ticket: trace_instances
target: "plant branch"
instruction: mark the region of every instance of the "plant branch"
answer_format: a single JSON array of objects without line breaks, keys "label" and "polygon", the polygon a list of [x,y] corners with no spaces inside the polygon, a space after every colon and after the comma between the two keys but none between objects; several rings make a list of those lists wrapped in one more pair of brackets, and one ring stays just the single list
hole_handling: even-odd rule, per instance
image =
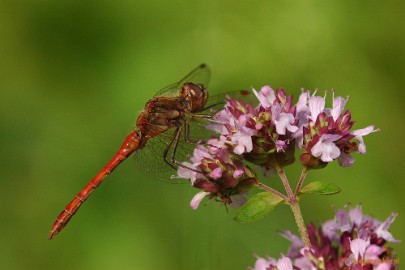
[{"label": "plant branch", "polygon": [[298,183],[296,187],[295,194],[295,195],[299,195],[297,194],[299,193],[301,189],[305,179],[308,172],[308,169],[305,167],[304,167],[301,173],[301,175]]},{"label": "plant branch", "polygon": [[262,189],[272,193],[282,198],[287,202],[288,202],[288,198],[287,196],[272,188],[264,184],[259,182],[258,185],[258,187]]},{"label": "plant branch", "polygon": [[281,179],[285,189],[287,193],[290,200],[295,198],[295,196],[293,192],[292,191],[291,187],[283,169],[279,167],[276,167],[277,172]]},{"label": "plant branch", "polygon": [[301,211],[299,205],[298,201],[293,202],[295,203],[290,203],[290,206],[294,214],[294,215],[298,228],[301,238],[301,239],[306,247],[311,247],[311,243],[310,242],[309,237]]},{"label": "plant branch", "polygon": [[[294,194],[292,190],[287,177],[284,171],[281,167],[277,166],[275,168],[277,171],[282,181],[288,195],[288,199],[287,201],[291,208],[293,212],[295,219],[301,238],[303,242],[306,247],[311,247],[311,243],[310,242],[309,237],[305,223],[301,212],[296,194]],[[301,177],[299,183],[301,182],[301,186],[307,172],[306,171],[301,174]]]}]

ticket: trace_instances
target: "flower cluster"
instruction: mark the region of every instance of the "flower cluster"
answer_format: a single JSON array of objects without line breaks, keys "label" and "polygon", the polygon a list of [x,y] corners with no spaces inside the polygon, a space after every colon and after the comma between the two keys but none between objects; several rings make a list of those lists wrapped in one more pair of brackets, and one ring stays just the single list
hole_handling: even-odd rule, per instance
[{"label": "flower cluster", "polygon": [[[308,95],[302,94],[299,102],[305,108],[306,103],[308,106],[304,114],[308,122],[302,126],[303,137],[302,140],[304,153],[310,153],[311,157],[305,154],[301,156],[301,161],[306,165],[310,165],[310,159],[313,157],[318,158],[324,164],[337,159],[341,166],[351,166],[354,162],[354,158],[349,154],[355,151],[363,154],[367,151],[362,137],[369,134],[375,130],[372,125],[362,129],[351,131],[354,121],[351,120],[351,113],[349,110],[343,111],[347,100],[341,97],[333,97],[333,101],[332,108],[325,108],[325,98],[317,96],[308,97]],[[354,137],[358,142],[351,142]]]},{"label": "flower cluster", "polygon": [[326,222],[319,228],[312,224],[308,225],[308,230],[311,242],[312,248],[308,248],[304,246],[300,238],[289,232],[284,232],[281,234],[292,242],[287,255],[278,260],[271,258],[264,259],[258,257],[255,264],[254,270],[269,270],[276,269],[285,270],[300,269],[304,270],[321,269],[335,270],[342,269],[370,270],[368,269],[389,270],[397,269],[398,260],[394,258],[390,247],[384,246],[388,242],[395,243],[399,242],[392,235],[388,230],[397,215],[394,213],[383,222],[377,220],[363,214],[360,206],[350,209],[342,209],[337,211],[334,219]]},{"label": "flower cluster", "polygon": [[337,158],[341,166],[351,166],[354,160],[350,153],[355,152],[366,153],[365,145],[362,137],[374,131],[374,127],[370,126],[363,129],[351,131],[353,124],[350,111],[343,111],[347,99],[333,96],[332,108],[325,107],[325,97],[315,96],[316,92],[312,95],[307,91],[302,91],[297,103],[293,105],[293,97],[287,95],[281,88],[275,91],[268,86],[263,86],[259,92],[252,90],[260,103],[255,107],[242,101],[230,98],[224,108],[213,116],[213,121],[206,127],[219,133],[218,138],[213,138],[204,145],[198,145],[194,152],[191,162],[183,162],[178,171],[178,177],[191,180],[193,186],[203,190],[194,197],[191,203],[192,208],[196,208],[204,197],[217,198],[225,204],[230,204],[237,200],[236,196],[244,193],[257,182],[253,173],[242,161],[246,160],[263,168],[267,171],[276,170],[291,164],[295,161],[295,148],[301,149],[302,153],[300,157],[301,162],[307,169],[322,168]]},{"label": "flower cluster", "polygon": [[340,97],[333,97],[332,108],[325,107],[326,97],[316,96],[316,92],[312,95],[307,91],[303,91],[296,104],[292,105],[292,96],[287,96],[281,88],[275,91],[268,86],[263,86],[259,92],[253,90],[260,103],[257,107],[232,99],[228,101],[224,109],[214,116],[216,123],[208,127],[220,133],[220,142],[229,145],[237,155],[243,154],[245,159],[259,165],[264,165],[266,169],[273,169],[275,162],[281,167],[291,164],[294,160],[295,147],[302,149],[301,162],[309,168],[316,168],[323,167],[337,158],[341,166],[351,166],[355,160],[350,154],[356,151],[360,153],[366,153],[363,137],[374,131],[374,126],[352,131],[351,129],[354,123],[351,119],[351,112],[344,109],[347,99]]},{"label": "flower cluster", "polygon": [[245,203],[246,199],[243,195],[252,187],[257,184],[256,176],[247,166],[242,163],[239,156],[233,154],[225,147],[219,147],[220,142],[216,139],[211,139],[204,145],[198,145],[194,151],[191,161],[193,163],[183,162],[183,166],[178,168],[178,176],[186,179],[190,179],[193,186],[203,190],[195,195],[190,204],[193,209],[197,208],[202,200],[206,197],[211,199],[215,198],[222,202],[226,205],[229,204],[234,207],[239,207]]},{"label": "flower cluster", "polygon": [[220,133],[220,141],[232,149],[235,154],[243,155],[244,159],[268,169],[273,169],[276,163],[280,166],[285,166],[294,162],[295,140],[293,136],[299,130],[296,115],[296,106],[292,106],[292,96],[287,96],[281,88],[276,91],[265,85],[260,92],[253,90],[261,105],[254,107],[239,100],[230,99],[225,106],[225,108],[214,116],[216,123],[208,127]]}]

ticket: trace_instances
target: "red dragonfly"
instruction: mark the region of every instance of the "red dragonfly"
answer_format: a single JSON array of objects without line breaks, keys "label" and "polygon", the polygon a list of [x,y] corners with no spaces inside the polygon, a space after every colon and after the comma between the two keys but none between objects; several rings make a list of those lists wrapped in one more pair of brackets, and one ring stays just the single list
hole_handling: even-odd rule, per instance
[{"label": "red dragonfly", "polygon": [[[178,161],[178,157],[185,157],[186,150],[181,150],[179,146],[180,138],[184,134],[184,141],[190,145],[193,141],[190,134],[190,122],[197,122],[211,118],[217,107],[224,104],[226,100],[225,95],[219,95],[208,102],[208,92],[205,87],[208,83],[210,73],[208,68],[205,64],[201,64],[181,80],[162,89],[151,99],[147,103],[136,121],[136,128],[127,136],[119,150],[107,164],[101,170],[75,197],[64,209],[56,219],[47,239],[51,239],[63,229],[85,200],[119,164],[133,154],[136,159],[136,165],[144,172],[169,180],[171,176],[164,172],[171,167],[175,169],[179,166],[184,166]],[[145,160],[150,163],[150,159],[159,159],[156,163],[147,165]],[[193,133],[198,132],[198,125],[193,125]],[[238,91],[238,95],[246,95],[247,91]],[[164,169],[156,168],[156,166],[165,167]],[[203,133],[207,133],[206,129]]]}]

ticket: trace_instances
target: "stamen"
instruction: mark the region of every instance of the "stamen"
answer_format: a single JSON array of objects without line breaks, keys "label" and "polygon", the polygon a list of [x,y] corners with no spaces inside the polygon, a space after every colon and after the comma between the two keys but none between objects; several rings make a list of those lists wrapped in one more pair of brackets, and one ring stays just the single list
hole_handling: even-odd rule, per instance
[{"label": "stamen", "polygon": [[318,91],[317,87],[316,89],[315,87],[314,94],[313,92],[312,96],[315,96]]},{"label": "stamen", "polygon": [[307,94],[307,98],[311,97],[310,96],[310,90],[306,90]]}]

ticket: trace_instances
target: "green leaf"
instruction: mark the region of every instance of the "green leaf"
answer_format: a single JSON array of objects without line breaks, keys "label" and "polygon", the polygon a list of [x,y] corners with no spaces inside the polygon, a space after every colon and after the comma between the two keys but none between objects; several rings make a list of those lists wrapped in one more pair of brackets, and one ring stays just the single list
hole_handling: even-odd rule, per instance
[{"label": "green leaf", "polygon": [[264,217],[268,214],[277,206],[284,200],[278,196],[272,193],[268,192],[260,192],[251,197],[238,211],[234,219],[236,221],[242,223],[252,222]]},{"label": "green leaf", "polygon": [[307,185],[301,189],[300,194],[310,194],[329,195],[330,195],[338,193],[342,190],[339,187],[332,183],[327,183],[319,181],[315,181]]}]

